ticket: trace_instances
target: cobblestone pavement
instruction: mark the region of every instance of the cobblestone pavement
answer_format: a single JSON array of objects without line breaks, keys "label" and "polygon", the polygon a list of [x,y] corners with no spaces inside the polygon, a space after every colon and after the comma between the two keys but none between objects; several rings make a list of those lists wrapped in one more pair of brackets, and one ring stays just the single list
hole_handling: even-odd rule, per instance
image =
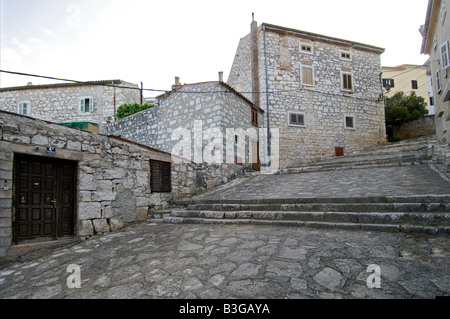
[{"label": "cobblestone pavement", "polygon": [[251,178],[236,179],[232,182],[216,188],[209,192],[199,196],[196,198],[222,199],[283,198],[314,197],[349,197],[372,196],[399,196],[422,195],[450,195],[450,183],[445,180],[427,164],[411,166],[361,169],[330,171],[324,171],[295,174],[261,175]]},{"label": "cobblestone pavement", "polygon": [[[0,265],[0,298],[183,298],[270,298],[334,298],[432,298],[443,295],[450,295],[450,237],[396,234],[388,233],[265,226],[229,225],[157,225],[144,223],[129,227],[121,231],[68,246],[37,251],[24,256],[19,262]],[[369,288],[367,282],[377,284],[377,270],[367,271],[369,265],[379,265],[380,288]],[[77,283],[80,277],[81,288],[69,288],[67,283],[69,278],[69,286]],[[75,268],[67,268],[73,264],[80,266],[79,278]]]}]

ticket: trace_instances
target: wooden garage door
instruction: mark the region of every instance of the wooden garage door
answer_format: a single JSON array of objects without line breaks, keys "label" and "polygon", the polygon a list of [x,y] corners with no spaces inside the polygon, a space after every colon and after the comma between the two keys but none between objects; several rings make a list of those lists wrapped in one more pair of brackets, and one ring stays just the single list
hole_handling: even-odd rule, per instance
[{"label": "wooden garage door", "polygon": [[36,157],[17,155],[15,159],[15,207],[14,234],[14,243],[20,243],[38,241],[53,240],[66,236],[73,236],[74,232],[74,220],[76,173],[76,162],[58,160],[41,157]]}]

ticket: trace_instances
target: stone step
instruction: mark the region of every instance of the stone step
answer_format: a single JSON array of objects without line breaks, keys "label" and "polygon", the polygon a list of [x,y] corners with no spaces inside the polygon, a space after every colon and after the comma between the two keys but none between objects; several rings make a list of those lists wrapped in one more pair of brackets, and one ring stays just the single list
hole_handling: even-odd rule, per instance
[{"label": "stone step", "polygon": [[384,167],[403,166],[418,165],[422,163],[427,163],[432,161],[431,157],[423,153],[408,153],[406,154],[400,154],[396,156],[389,155],[367,156],[360,156],[356,157],[352,156],[346,157],[335,158],[301,166],[289,167],[281,169],[281,173],[299,173],[306,172],[338,170],[362,168],[377,168]]},{"label": "stone step", "polygon": [[193,211],[256,211],[282,211],[335,212],[422,212],[450,212],[450,203],[302,203],[256,204],[247,204],[243,203],[239,204],[228,204],[224,203],[220,204],[209,203],[199,203],[195,204],[192,204],[180,206],[180,208]]},{"label": "stone step", "polygon": [[441,234],[450,234],[450,227],[437,225],[431,226],[423,225],[401,224],[389,224],[385,223],[381,224],[371,223],[360,223],[338,222],[312,221],[280,220],[247,219],[221,219],[199,218],[188,218],[167,216],[163,218],[160,222],[164,223],[177,224],[183,223],[190,224],[211,224],[234,225],[263,225],[297,227],[305,227],[327,229],[334,229],[372,231],[399,232],[412,233]]},{"label": "stone step", "polygon": [[366,203],[388,203],[392,204],[401,203],[439,203],[443,204],[450,203],[450,195],[414,195],[410,196],[376,196],[354,197],[309,197],[287,198],[265,198],[229,199],[197,199],[193,198],[189,199],[180,199],[172,202],[173,207],[195,204],[275,204],[313,204],[336,203],[342,204],[345,203],[361,204]]},{"label": "stone step", "polygon": [[219,220],[223,219],[228,220],[244,220],[248,219],[253,220],[290,221],[325,222],[340,223],[382,224],[404,224],[433,226],[450,226],[450,212],[442,213],[432,212],[428,213],[392,212],[383,213],[377,212],[360,213],[350,212],[327,212],[279,211],[229,211],[225,212],[211,211],[197,211],[173,210],[169,217],[176,217],[186,219],[199,219],[203,220],[208,219]]}]

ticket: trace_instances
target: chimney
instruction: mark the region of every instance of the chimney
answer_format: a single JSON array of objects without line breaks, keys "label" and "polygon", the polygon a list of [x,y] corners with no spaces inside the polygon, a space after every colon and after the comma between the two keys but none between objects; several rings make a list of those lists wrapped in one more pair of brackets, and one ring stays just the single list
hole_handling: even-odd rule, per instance
[{"label": "chimney", "polygon": [[221,72],[218,72],[219,77],[219,81],[222,82],[223,82],[223,71],[219,71]]},{"label": "chimney", "polygon": [[257,21],[254,20],[254,13],[252,13],[251,34],[251,63],[252,85],[252,100],[256,105],[260,106],[260,94],[258,93],[260,90],[259,67],[259,45],[258,28]]},{"label": "chimney", "polygon": [[179,77],[175,77],[175,83],[176,84],[172,85],[172,90],[176,90],[180,88],[181,86],[182,88],[181,82],[180,84],[180,79]]}]

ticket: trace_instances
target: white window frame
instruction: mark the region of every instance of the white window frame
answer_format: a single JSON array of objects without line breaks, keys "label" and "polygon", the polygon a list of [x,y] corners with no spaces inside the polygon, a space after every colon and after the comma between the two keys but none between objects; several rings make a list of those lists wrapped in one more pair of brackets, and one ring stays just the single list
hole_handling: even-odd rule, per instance
[{"label": "white window frame", "polygon": [[[18,114],[28,116],[32,115],[31,114],[31,101],[27,100],[23,100],[25,101],[20,101],[18,104]],[[23,104],[26,104],[27,106],[27,111],[25,115],[23,112]]]},{"label": "white window frame", "polygon": [[[356,119],[354,115],[350,114],[346,114],[345,116],[344,114],[344,128],[348,130],[356,130]],[[352,118],[353,120],[353,126],[351,127],[347,126],[347,118]]]},{"label": "white window frame", "polygon": [[[300,82],[302,86],[313,87],[315,86],[314,65],[302,64],[301,62],[300,67]],[[303,82],[303,68],[310,68],[312,71],[312,84],[306,83]]]},{"label": "white window frame", "polygon": [[[81,114],[92,114],[94,111],[94,100],[92,96],[83,96],[85,97],[80,97],[78,106],[80,115]],[[85,100],[88,99],[90,100],[89,109],[89,110],[87,113],[85,110]]]},{"label": "white window frame", "polygon": [[[449,50],[448,40],[440,46],[440,52],[439,50],[440,56],[442,69],[444,70],[450,67]],[[444,50],[444,51],[442,50],[443,48]]]},{"label": "white window frame", "polygon": [[[313,43],[305,42],[300,42],[299,47],[301,53],[306,54],[313,55],[314,53],[314,47]],[[311,48],[311,51],[304,50],[303,51],[302,46],[307,46]]]},{"label": "white window frame", "polygon": [[[347,92],[354,92],[354,76],[352,72],[345,71],[341,71],[340,74],[341,80],[341,90]],[[352,89],[344,88],[344,78],[343,80],[344,75],[350,75],[351,77],[351,83]]]},{"label": "white window frame", "polygon": [[441,84],[441,80],[440,71],[439,68],[436,72],[436,92],[439,93],[440,93],[442,89]]},{"label": "white window frame", "polygon": [[[340,60],[348,61],[352,61],[352,53],[351,51],[343,50],[339,50],[339,56]],[[341,56],[344,54],[349,55],[349,58],[343,57]]]},{"label": "white window frame", "polygon": [[[288,126],[291,127],[306,127],[306,114],[303,112],[292,111],[288,111],[287,118],[288,122]],[[291,123],[291,115],[294,114],[303,116],[303,120],[304,124],[303,125],[299,124]]]}]

